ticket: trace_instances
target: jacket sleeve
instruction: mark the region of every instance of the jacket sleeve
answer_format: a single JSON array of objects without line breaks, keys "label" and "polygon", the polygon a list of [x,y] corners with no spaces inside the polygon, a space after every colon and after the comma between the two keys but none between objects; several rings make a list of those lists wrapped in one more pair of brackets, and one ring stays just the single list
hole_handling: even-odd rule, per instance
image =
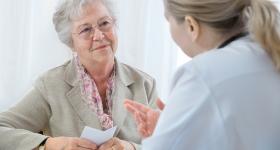
[{"label": "jacket sleeve", "polygon": [[139,144],[131,142],[131,145],[132,143],[135,149],[136,150],[141,150],[142,148],[141,144]]},{"label": "jacket sleeve", "polygon": [[44,89],[44,85],[42,80],[38,80],[36,83],[34,88],[17,104],[11,108],[7,111],[0,113],[0,133],[1,137],[0,142],[0,150],[9,150],[14,149],[12,150],[32,149],[36,148],[43,140],[48,137],[44,135],[38,134],[39,131],[43,130],[46,126],[50,116],[51,115],[49,106],[45,96],[41,93]]},{"label": "jacket sleeve", "polygon": [[155,79],[152,80],[152,86],[151,84],[152,87],[148,95],[149,108],[150,107],[156,109],[157,108],[156,104],[156,100],[159,98],[157,92]]},{"label": "jacket sleeve", "polygon": [[228,138],[224,124],[224,119],[219,106],[216,102],[216,100],[209,86],[201,78],[194,68],[186,67],[178,71],[174,78],[169,97],[163,112],[162,112],[155,130],[152,136],[142,141],[143,150],[181,150],[185,149],[198,150],[205,150],[203,149],[215,150],[230,149],[227,146],[228,142]]}]

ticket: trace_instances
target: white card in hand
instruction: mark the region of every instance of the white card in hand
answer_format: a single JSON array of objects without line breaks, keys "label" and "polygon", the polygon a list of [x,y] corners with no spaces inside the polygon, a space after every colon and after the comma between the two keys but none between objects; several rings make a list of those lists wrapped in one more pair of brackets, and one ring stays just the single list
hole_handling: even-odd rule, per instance
[{"label": "white card in hand", "polygon": [[86,126],[85,127],[81,135],[81,138],[84,138],[89,140],[93,142],[99,146],[100,145],[112,138],[116,130],[117,126],[111,128],[104,131],[99,130]]}]

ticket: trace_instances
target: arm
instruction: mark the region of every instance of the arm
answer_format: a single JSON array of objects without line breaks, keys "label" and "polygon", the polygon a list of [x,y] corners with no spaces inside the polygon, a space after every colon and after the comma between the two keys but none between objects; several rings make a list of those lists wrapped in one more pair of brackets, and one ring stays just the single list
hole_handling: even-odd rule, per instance
[{"label": "arm", "polygon": [[158,120],[158,124],[152,136],[142,141],[143,149],[150,150],[158,149],[165,150],[190,149],[194,150],[209,149],[227,149],[229,148],[224,146],[227,144],[228,137],[226,136],[223,119],[219,108],[211,91],[204,81],[203,81],[194,73],[187,70],[182,70],[174,77],[175,81],[172,87],[172,91],[171,92],[165,108],[161,115],[160,119]]},{"label": "arm", "polygon": [[44,129],[47,123],[50,116],[50,111],[49,106],[45,98],[41,93],[40,90],[43,90],[43,86],[42,81],[38,81],[37,86],[30,91],[19,103],[5,112],[0,113],[0,133],[1,137],[0,144],[0,149],[15,149],[13,150],[22,149],[33,149],[37,147],[43,140],[48,137],[37,133]]},{"label": "arm", "polygon": [[74,137],[48,137],[44,135],[38,134],[38,132],[44,129],[48,123],[49,119],[51,116],[51,109],[47,100],[47,95],[42,94],[48,92],[44,87],[43,80],[38,80],[35,86],[18,104],[7,111],[0,114],[0,135],[7,138],[0,139],[0,149],[5,149],[9,150],[11,149],[15,150],[30,149],[38,149],[39,145],[46,139],[44,150],[67,149],[74,149],[78,150],[87,148],[92,150],[96,149],[96,145],[88,140]]}]

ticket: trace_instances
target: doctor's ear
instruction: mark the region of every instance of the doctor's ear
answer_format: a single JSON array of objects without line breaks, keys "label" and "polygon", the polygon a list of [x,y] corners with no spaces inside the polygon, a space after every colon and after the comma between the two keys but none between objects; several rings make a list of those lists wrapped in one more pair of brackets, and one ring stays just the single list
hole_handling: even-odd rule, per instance
[{"label": "doctor's ear", "polygon": [[190,16],[185,16],[185,20],[187,31],[190,33],[192,41],[196,41],[198,38],[200,32],[200,28],[199,23],[194,17]]}]

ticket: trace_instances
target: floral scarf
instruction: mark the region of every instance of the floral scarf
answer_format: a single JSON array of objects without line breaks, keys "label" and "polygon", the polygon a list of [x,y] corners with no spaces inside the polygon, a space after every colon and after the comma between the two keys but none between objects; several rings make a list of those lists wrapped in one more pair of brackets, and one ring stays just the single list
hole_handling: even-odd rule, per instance
[{"label": "floral scarf", "polygon": [[107,109],[108,107],[107,114],[104,109],[103,111],[103,106],[101,97],[98,90],[94,80],[92,79],[81,64],[79,60],[78,56],[74,56],[74,60],[76,67],[78,75],[80,86],[82,97],[91,110],[95,112],[98,118],[102,128],[104,130],[108,129],[113,127],[112,112],[112,96],[114,87],[115,75],[115,66],[112,73],[110,76],[109,80],[107,82],[106,99]]}]

